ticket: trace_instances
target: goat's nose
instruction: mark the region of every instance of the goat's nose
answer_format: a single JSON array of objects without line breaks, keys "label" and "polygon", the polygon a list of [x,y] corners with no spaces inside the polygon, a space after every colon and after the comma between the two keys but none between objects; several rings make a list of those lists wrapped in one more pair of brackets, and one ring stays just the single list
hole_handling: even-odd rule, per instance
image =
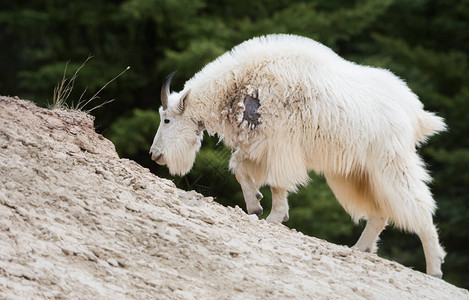
[{"label": "goat's nose", "polygon": [[164,157],[163,153],[157,153],[159,152],[153,153],[153,151],[151,156],[152,160],[161,165],[164,165],[165,164]]},{"label": "goat's nose", "polygon": [[162,154],[152,154],[152,160],[157,161],[164,155]]}]

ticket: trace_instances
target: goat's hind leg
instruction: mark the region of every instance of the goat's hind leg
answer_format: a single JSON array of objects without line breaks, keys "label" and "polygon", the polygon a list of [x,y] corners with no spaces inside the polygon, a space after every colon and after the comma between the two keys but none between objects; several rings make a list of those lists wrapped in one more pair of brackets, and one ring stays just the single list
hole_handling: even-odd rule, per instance
[{"label": "goat's hind leg", "polygon": [[377,250],[376,243],[380,234],[385,227],[388,219],[383,214],[376,204],[376,199],[373,194],[368,176],[364,173],[356,173],[349,176],[326,174],[326,179],[336,198],[344,208],[352,217],[357,222],[362,217],[366,216],[367,220],[366,226],[359,239],[353,247],[361,251],[374,253]]},{"label": "goat's hind leg", "polygon": [[428,178],[426,171],[423,167],[419,157],[415,153],[411,156],[403,157],[397,157],[393,163],[382,166],[382,172],[376,174],[378,187],[383,195],[383,205],[386,209],[390,218],[397,226],[417,234],[421,240],[424,251],[426,262],[426,270],[427,274],[440,278],[442,277],[441,265],[446,254],[439,243],[437,231],[433,221],[433,214],[436,207],[433,198],[429,189],[425,182]]},{"label": "goat's hind leg", "polygon": [[430,218],[427,226],[421,229],[416,232],[418,235],[423,245],[426,262],[426,270],[427,274],[437,278],[442,278],[441,264],[444,262],[444,257],[447,255],[441,246],[440,247],[437,231],[435,226]]},{"label": "goat's hind leg", "polygon": [[380,234],[384,229],[387,223],[387,218],[380,216],[368,216],[366,226],[357,242],[353,247],[354,248],[364,252],[375,253],[377,250],[377,242]]}]

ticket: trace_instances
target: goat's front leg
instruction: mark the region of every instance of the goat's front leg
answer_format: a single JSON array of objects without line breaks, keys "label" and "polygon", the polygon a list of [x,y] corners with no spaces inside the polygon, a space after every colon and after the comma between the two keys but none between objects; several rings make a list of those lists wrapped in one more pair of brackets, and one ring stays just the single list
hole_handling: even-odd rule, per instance
[{"label": "goat's front leg", "polygon": [[273,223],[279,223],[288,221],[289,217],[289,213],[288,212],[289,208],[287,198],[287,193],[286,189],[274,187],[271,187],[272,199],[272,208],[270,213],[266,220]]},{"label": "goat's front leg", "polygon": [[242,171],[242,168],[237,168],[235,171],[235,175],[238,182],[240,183],[246,204],[247,212],[250,214],[255,214],[258,216],[262,215],[263,209],[261,205],[260,206],[260,201],[263,197],[261,193],[259,192],[258,188],[250,176]]}]

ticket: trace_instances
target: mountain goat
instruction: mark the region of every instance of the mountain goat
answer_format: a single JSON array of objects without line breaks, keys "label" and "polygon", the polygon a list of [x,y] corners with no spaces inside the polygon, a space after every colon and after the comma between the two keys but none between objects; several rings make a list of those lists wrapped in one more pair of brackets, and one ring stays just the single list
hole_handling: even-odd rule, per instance
[{"label": "mountain goat", "polygon": [[338,200],[356,223],[362,218],[368,220],[365,229],[354,247],[362,251],[376,252],[376,241],[388,222],[408,231],[417,233],[421,240],[425,253],[427,273],[436,277],[442,277],[441,266],[445,253],[438,240],[437,232],[432,219],[436,206],[426,182],[431,180],[415,148],[431,135],[446,128],[443,120],[432,113],[424,111],[422,103],[404,82],[387,70],[358,65],[343,59],[326,46],[307,38],[290,35],[271,35],[254,38],[242,43],[207,65],[185,84],[184,89],[178,93],[170,93],[171,74],[163,85],[161,93],[160,124],[150,151],[153,160],[162,165],[167,165],[172,174],[184,175],[191,169],[201,144],[203,131],[218,135],[227,146],[235,149],[229,164],[242,188],[248,213],[262,215],[260,186],[269,185],[272,192],[272,210],[266,220],[270,222],[288,221],[287,193],[307,183],[309,170],[323,174]]}]

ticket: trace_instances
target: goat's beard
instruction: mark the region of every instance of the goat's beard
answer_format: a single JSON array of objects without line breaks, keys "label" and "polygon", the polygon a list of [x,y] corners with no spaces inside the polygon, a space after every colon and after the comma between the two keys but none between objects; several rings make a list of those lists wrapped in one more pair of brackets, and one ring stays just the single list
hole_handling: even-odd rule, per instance
[{"label": "goat's beard", "polygon": [[186,174],[191,170],[193,166],[195,161],[196,155],[200,147],[200,141],[197,145],[191,146],[186,144],[174,147],[170,152],[165,154],[166,160],[167,165],[172,176],[173,175],[177,175],[182,176]]}]

